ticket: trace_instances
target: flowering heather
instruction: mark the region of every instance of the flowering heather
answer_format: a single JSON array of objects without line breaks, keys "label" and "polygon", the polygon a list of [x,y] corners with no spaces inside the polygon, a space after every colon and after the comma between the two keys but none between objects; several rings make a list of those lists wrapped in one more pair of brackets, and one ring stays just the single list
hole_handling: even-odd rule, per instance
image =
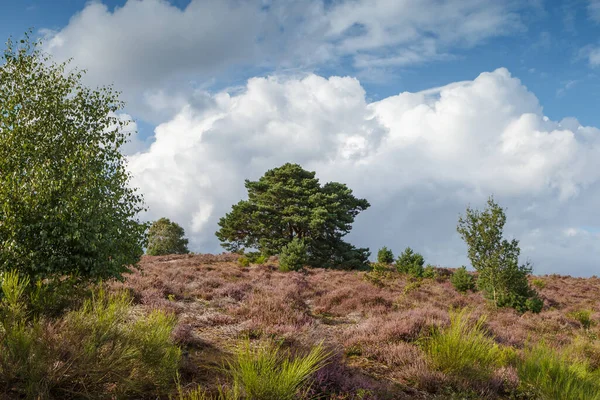
[{"label": "flowering heather", "polygon": [[[597,300],[600,289],[600,278],[585,279],[554,275],[533,277],[544,304],[543,312],[518,314],[514,309],[493,307],[477,292],[459,293],[447,279],[453,270],[437,268],[436,279],[418,279],[392,271],[368,272],[310,269],[294,272],[280,272],[275,258],[261,265],[239,266],[236,253],[216,255],[183,255],[143,257],[139,271],[134,272],[122,283],[111,284],[115,289],[125,287],[141,309],[163,308],[177,315],[178,323],[172,337],[184,347],[185,369],[182,379],[185,387],[201,385],[210,393],[227,384],[221,369],[231,358],[236,345],[243,340],[259,341],[276,340],[291,351],[305,351],[321,341],[335,355],[330,363],[316,374],[308,396],[333,399],[439,398],[449,393],[470,398],[510,398],[520,386],[516,365],[534,344],[541,342],[557,350],[568,350],[573,358],[587,363],[592,374],[600,365],[600,328],[596,323],[600,316]],[[472,326],[484,315],[481,332],[499,346],[505,359],[492,367],[492,371],[477,382],[461,379],[437,368],[424,346],[434,333],[449,329],[451,310],[469,308],[467,325]]]}]

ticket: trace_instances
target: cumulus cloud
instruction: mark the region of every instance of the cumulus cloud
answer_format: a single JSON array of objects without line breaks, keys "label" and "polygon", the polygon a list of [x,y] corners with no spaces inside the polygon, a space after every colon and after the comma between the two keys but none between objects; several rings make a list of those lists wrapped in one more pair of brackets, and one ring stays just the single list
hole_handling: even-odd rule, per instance
[{"label": "cumulus cloud", "polygon": [[152,122],[162,122],[149,107],[148,97],[153,97],[167,86],[189,95],[212,77],[249,69],[260,72],[291,68],[303,70],[341,63],[348,59],[357,70],[411,65],[449,57],[455,48],[474,46],[491,37],[510,34],[524,29],[517,11],[522,2],[485,0],[413,0],[409,1],[361,0],[330,2],[323,0],[294,1],[290,0],[192,0],[183,10],[164,0],[127,0],[123,6],[112,9],[98,1],[89,3],[69,21],[68,25],[57,31],[45,30],[45,49],[60,60],[73,58],[76,65],[88,70],[87,81],[93,85],[114,83],[123,93],[133,112]]},{"label": "cumulus cloud", "polygon": [[447,265],[466,263],[465,249],[455,232],[456,220],[467,204],[482,206],[489,194],[494,193],[501,204],[509,207],[507,233],[522,239],[524,254],[533,260],[539,272],[558,271],[575,274],[593,273],[593,262],[600,254],[597,244],[598,235],[584,228],[600,224],[595,201],[600,193],[600,129],[581,126],[576,119],[552,121],[545,117],[537,98],[505,69],[498,69],[468,81],[414,93],[401,93],[376,102],[368,102],[358,79],[347,77],[324,78],[313,74],[301,78],[281,77],[251,78],[242,90],[194,94],[200,101],[183,104],[176,116],[156,128],[155,140],[148,150],[130,157],[130,169],[150,208],[147,218],[170,217],[184,225],[196,250],[219,251],[215,234],[218,219],[245,195],[243,184],[244,178],[257,179],[268,169],[290,161],[316,171],[321,181],[342,181],[372,203],[372,207],[359,216],[349,240],[374,249],[386,245],[398,251],[409,244],[423,251],[431,262]]}]

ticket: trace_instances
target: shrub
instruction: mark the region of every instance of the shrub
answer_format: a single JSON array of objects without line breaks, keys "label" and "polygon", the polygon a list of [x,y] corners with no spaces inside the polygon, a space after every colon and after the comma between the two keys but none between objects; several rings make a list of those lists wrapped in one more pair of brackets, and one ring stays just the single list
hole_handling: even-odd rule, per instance
[{"label": "shrub", "polygon": [[522,313],[529,311],[536,313],[538,313],[542,310],[543,306],[543,301],[539,297],[535,291],[531,290],[528,296],[520,295],[516,293],[506,293],[497,296],[496,306],[501,307],[508,307],[513,308],[519,312]]},{"label": "shrub", "polygon": [[84,396],[88,393],[101,392],[110,386],[114,387],[113,395],[117,397],[137,395],[144,393],[165,394],[174,384],[179,365],[181,353],[180,349],[171,341],[170,337],[176,323],[176,318],[156,309],[143,318],[131,319],[131,299],[126,293],[106,294],[101,288],[92,299],[86,301],[81,309],[69,313],[57,324],[56,329],[60,337],[53,338],[60,341],[57,347],[65,353],[61,373],[57,374],[56,391]]},{"label": "shrub", "polygon": [[279,399],[284,400],[296,399],[302,391],[308,387],[312,375],[327,364],[331,354],[325,350],[321,344],[312,348],[308,354],[292,356],[289,352],[281,350],[280,346],[270,343],[252,348],[249,342],[245,342],[236,349],[234,360],[229,365],[229,371],[233,379],[233,391],[243,393],[243,398],[261,400]]},{"label": "shrub", "polygon": [[279,269],[284,272],[291,271],[296,271],[302,268],[306,264],[307,260],[307,250],[303,240],[296,238],[294,238],[291,242],[284,246],[279,256]]},{"label": "shrub", "polygon": [[148,243],[147,254],[152,256],[175,254],[189,254],[188,246],[188,239],[186,239],[184,229],[178,224],[169,220],[168,218],[160,218],[151,225],[148,231]]},{"label": "shrub", "polygon": [[237,261],[243,267],[248,267],[250,264],[250,260],[245,256],[240,256]]},{"label": "shrub", "polygon": [[536,295],[535,296],[528,298],[525,302],[525,308],[530,311],[534,313],[538,313],[542,311],[543,305],[543,300]]},{"label": "shrub", "polygon": [[422,286],[422,280],[418,279],[411,282],[409,282],[404,286],[403,290],[403,294],[406,295],[418,289]]},{"label": "shrub", "polygon": [[429,264],[429,265],[426,266],[423,271],[423,278],[430,279],[436,279],[438,275],[436,270],[434,266]]},{"label": "shrub", "polygon": [[260,255],[262,256],[257,257],[254,262],[257,264],[264,264],[268,259],[268,257],[264,255]]},{"label": "shrub", "polygon": [[438,370],[447,374],[467,380],[484,380],[490,377],[502,356],[502,351],[492,338],[488,337],[483,327],[486,319],[484,315],[473,324],[469,323],[470,313],[464,308],[462,311],[455,311],[450,313],[450,326],[446,329],[435,331],[431,337],[425,341],[425,350]]},{"label": "shrub", "polygon": [[451,276],[450,280],[455,289],[461,293],[465,293],[469,290],[475,290],[475,282],[472,275],[467,271],[465,266],[462,266],[455,271]]},{"label": "shrub", "polygon": [[592,326],[593,322],[592,318],[591,317],[591,310],[576,310],[578,311],[573,311],[567,314],[570,317],[576,320],[581,324],[583,328],[587,330],[588,329]]},{"label": "shrub", "polygon": [[386,247],[385,246],[380,249],[379,250],[377,256],[377,262],[380,263],[385,264],[389,264],[393,263],[394,259],[394,256],[392,251]]},{"label": "shrub", "polygon": [[542,279],[536,278],[532,280],[532,283],[536,288],[540,289],[540,290],[545,288],[546,284]]},{"label": "shrub", "polygon": [[267,261],[268,257],[260,252],[247,252],[243,254],[247,257],[250,263],[259,264],[263,264]]},{"label": "shrub", "polygon": [[544,399],[600,400],[600,386],[597,374],[590,372],[587,363],[580,361],[573,362],[542,342],[530,349],[526,350],[523,360],[517,363],[517,370],[521,385],[521,389],[525,394],[535,398]]},{"label": "shrub", "polygon": [[371,265],[371,270],[376,273],[381,274],[388,272],[390,272],[389,265],[387,264],[377,262]]},{"label": "shrub", "polygon": [[5,274],[2,284],[4,295],[1,305],[0,322],[2,326],[0,334],[0,386],[11,389],[15,394],[30,397],[82,398],[135,397],[155,397],[167,394],[173,386],[180,360],[180,350],[170,339],[175,323],[175,317],[155,310],[145,317],[131,318],[131,299],[124,293],[108,295],[102,290],[98,291],[92,299],[86,300],[81,308],[70,312],[62,319],[52,322],[29,318],[27,303],[24,293],[28,283],[26,278],[21,278],[15,273]]},{"label": "shrub", "polygon": [[409,246],[404,251],[398,258],[396,262],[396,268],[399,272],[408,274],[413,276],[419,278],[423,276],[424,269],[423,267],[424,263],[424,259],[422,255],[413,251]]}]

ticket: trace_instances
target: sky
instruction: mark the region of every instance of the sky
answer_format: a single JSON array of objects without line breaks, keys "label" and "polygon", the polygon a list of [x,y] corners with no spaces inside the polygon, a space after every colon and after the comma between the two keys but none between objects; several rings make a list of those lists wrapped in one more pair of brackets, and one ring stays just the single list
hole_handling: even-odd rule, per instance
[{"label": "sky", "polygon": [[370,247],[373,254],[384,245],[398,253],[408,246],[424,254],[428,263],[452,267],[467,265],[466,247],[456,232],[457,219],[467,206],[482,208],[490,194],[507,210],[506,237],[520,239],[523,261],[530,260],[537,274],[600,275],[600,53],[600,0],[300,0],[223,0],[15,1],[0,0],[0,38],[20,38],[29,28],[58,63],[71,58],[71,66],[87,70],[83,81],[92,87],[113,84],[127,103],[122,116],[134,120],[132,140],[125,148],[133,183],[144,195],[149,211],[141,217],[150,221],[165,216],[184,226],[193,252],[222,252],[214,233],[219,219],[245,195],[244,179],[257,179],[267,170],[293,161],[314,172],[322,182],[337,181],[348,184],[359,197],[367,198],[372,206],[358,216],[348,240],[356,245]]}]

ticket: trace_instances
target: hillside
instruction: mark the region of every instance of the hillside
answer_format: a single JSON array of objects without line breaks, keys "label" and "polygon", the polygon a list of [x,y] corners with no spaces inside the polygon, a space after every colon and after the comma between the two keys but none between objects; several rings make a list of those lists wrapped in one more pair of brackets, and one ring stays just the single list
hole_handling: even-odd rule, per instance
[{"label": "hillside", "polygon": [[[311,394],[338,399],[364,398],[506,398],[520,386],[515,361],[530,346],[543,340],[545,344],[586,363],[591,372],[600,365],[600,344],[597,340],[598,328],[594,322],[598,317],[597,299],[600,292],[600,278],[581,279],[558,275],[531,277],[544,302],[543,312],[520,314],[509,308],[495,309],[478,293],[459,294],[448,280],[449,270],[439,269],[436,278],[417,281],[392,271],[381,273],[316,269],[285,273],[277,271],[277,260],[271,260],[263,265],[240,266],[234,254],[216,255],[144,256],[139,270],[128,276],[124,283],[114,284],[112,288],[127,287],[141,310],[159,308],[175,312],[179,321],[173,336],[186,348],[181,382],[184,389],[200,385],[210,391],[227,382],[221,369],[236,344],[245,339],[256,341],[271,339],[281,340],[286,348],[302,351],[322,341],[336,354],[332,362],[316,374]],[[435,328],[444,329],[450,324],[450,309],[470,309],[467,315],[473,322],[484,315],[483,330],[500,346],[509,361],[495,365],[490,375],[478,379],[441,371],[423,349]]]}]

